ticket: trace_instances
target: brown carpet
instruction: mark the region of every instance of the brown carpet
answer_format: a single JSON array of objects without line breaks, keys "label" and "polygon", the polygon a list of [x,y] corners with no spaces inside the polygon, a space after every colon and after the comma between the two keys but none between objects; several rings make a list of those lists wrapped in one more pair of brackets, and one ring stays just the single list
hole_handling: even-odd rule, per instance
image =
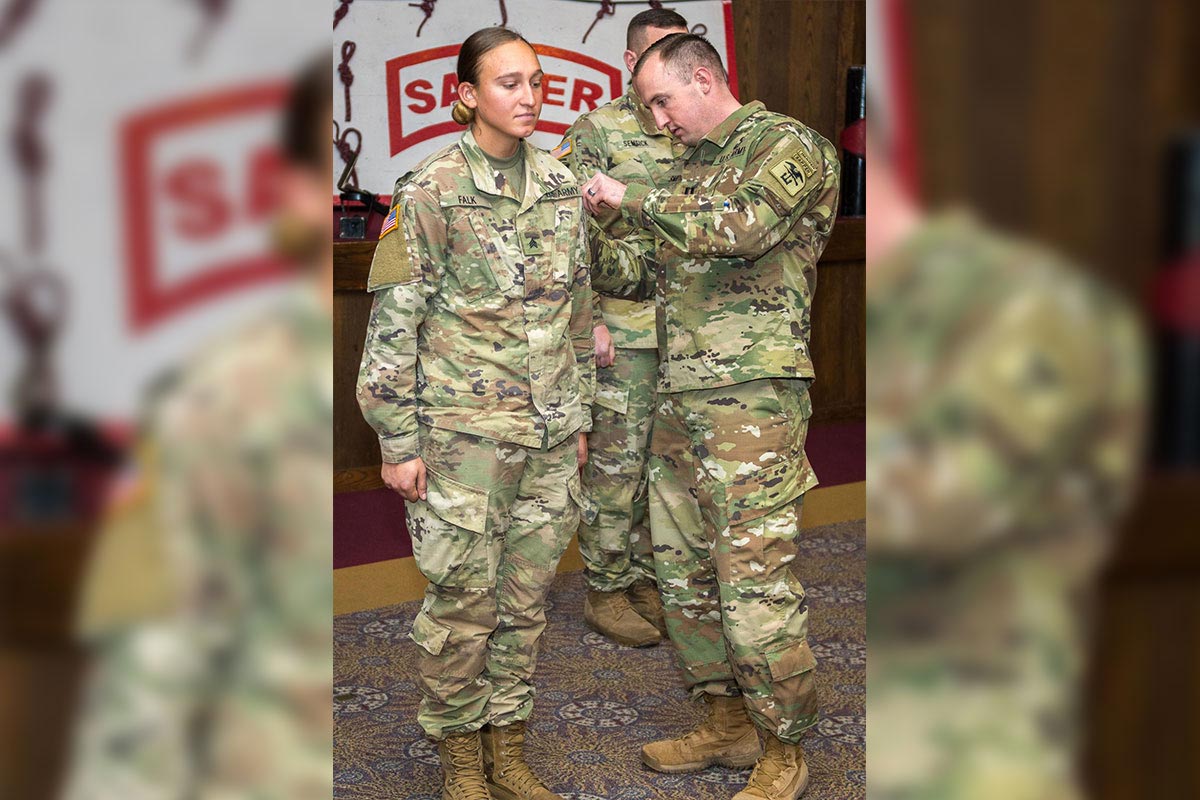
[{"label": "brown carpet", "polygon": [[[637,751],[648,741],[680,734],[701,718],[703,709],[686,698],[670,645],[638,650],[616,646],[589,630],[582,621],[584,589],[581,572],[560,574],[551,592],[536,678],[538,691],[528,750],[529,759],[550,788],[568,800],[728,799],[743,785],[750,771],[719,768],[687,775],[660,775],[641,765]],[[418,691],[413,679],[416,646],[406,637],[419,605],[418,601],[335,617],[335,797],[350,799],[441,800],[436,752],[415,721]],[[803,739],[812,776],[805,800],[852,800],[865,797],[865,556],[865,523],[856,521],[803,530],[796,570],[809,595],[810,641],[817,656],[822,719]]]}]

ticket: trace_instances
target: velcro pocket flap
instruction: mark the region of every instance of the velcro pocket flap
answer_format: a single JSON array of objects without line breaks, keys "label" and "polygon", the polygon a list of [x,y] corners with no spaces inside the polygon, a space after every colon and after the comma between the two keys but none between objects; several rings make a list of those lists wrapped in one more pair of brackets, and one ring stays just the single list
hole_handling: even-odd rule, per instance
[{"label": "velcro pocket flap", "polygon": [[451,631],[449,627],[434,620],[422,609],[417,615],[413,623],[409,637],[431,655],[439,655]]},{"label": "velcro pocket flap", "polygon": [[488,518],[488,490],[466,485],[432,469],[427,468],[427,505],[441,520],[481,535],[486,531]]},{"label": "velcro pocket flap", "polygon": [[629,390],[628,386],[620,386],[617,378],[610,374],[610,370],[597,370],[597,377],[594,404],[622,415],[626,415],[628,408],[628,400]]},{"label": "velcro pocket flap", "polygon": [[804,640],[798,644],[790,644],[785,647],[770,651],[765,654],[772,681],[782,681],[813,669],[816,665],[815,657],[810,648],[808,642]]},{"label": "velcro pocket flap", "polygon": [[730,525],[738,525],[759,517],[796,498],[805,491],[808,468],[806,461],[785,461],[739,477],[727,487],[728,509]]}]

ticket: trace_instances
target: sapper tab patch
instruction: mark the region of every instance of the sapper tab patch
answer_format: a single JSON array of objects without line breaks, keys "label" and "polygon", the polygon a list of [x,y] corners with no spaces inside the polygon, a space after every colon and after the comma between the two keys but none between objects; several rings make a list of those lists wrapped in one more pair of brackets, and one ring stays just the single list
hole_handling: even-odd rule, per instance
[{"label": "sapper tab patch", "polygon": [[805,148],[802,146],[769,168],[769,172],[791,199],[796,197],[803,188],[808,179],[816,173],[817,168],[812,158]]},{"label": "sapper tab patch", "polygon": [[561,143],[549,152],[551,156],[559,160],[570,154],[573,150],[572,144],[569,138],[564,138]]}]

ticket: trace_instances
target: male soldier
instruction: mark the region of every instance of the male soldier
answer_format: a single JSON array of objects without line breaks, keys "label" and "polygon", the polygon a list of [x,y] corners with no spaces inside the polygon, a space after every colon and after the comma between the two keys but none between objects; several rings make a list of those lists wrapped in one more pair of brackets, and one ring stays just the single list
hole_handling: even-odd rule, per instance
[{"label": "male soldier", "polygon": [[[588,589],[584,615],[591,628],[622,644],[636,647],[657,644],[666,632],[661,603],[655,579],[649,527],[646,471],[656,396],[655,386],[657,363],[653,301],[596,298],[605,322],[596,326],[597,388],[589,445],[590,459],[583,472],[583,483],[600,510],[595,523],[582,522],[577,531]],[[625,182],[660,188],[673,160],[681,154],[684,146],[658,127],[631,85],[622,97],[578,118],[557,151],[582,182],[600,171]],[[643,51],[665,35],[688,32],[685,19],[669,9],[649,9],[636,14],[629,23],[624,61],[630,72]],[[641,255],[652,259],[655,246],[652,233],[644,231],[625,240]],[[612,251],[593,241],[593,259],[611,257]],[[589,231],[594,241],[609,235],[593,223]]]},{"label": "male soldier", "polygon": [[328,232],[330,151],[324,125],[331,111],[329,52],[311,61],[292,93],[283,134],[282,215],[276,220],[276,247],[309,273],[283,308],[264,311],[254,323],[205,348],[156,398],[136,456],[138,477],[117,499],[98,543],[83,591],[81,628],[94,652],[64,796],[68,800],[235,797],[319,799],[331,797],[329,757],[332,745],[332,565],[329,542],[333,508],[329,467],[332,440],[331,327],[332,243]]},{"label": "male soldier", "polygon": [[[708,719],[684,737],[645,745],[642,759],[654,769],[674,773],[719,764],[756,765],[747,786],[734,800],[794,799],[804,791],[809,774],[798,742],[803,731],[816,723],[815,661],[807,642],[807,609],[803,589],[792,572],[803,494],[817,482],[804,453],[813,369],[808,354],[809,319],[817,261],[830,235],[836,207],[839,167],[833,145],[802,124],[754,103],[742,106],[732,95],[717,51],[702,37],[681,33],[661,39],[644,53],[635,67],[634,84],[656,121],[687,145],[677,185],[664,189],[624,184],[599,173],[585,184],[585,203],[592,213],[615,209],[604,217],[613,236],[646,226],[658,237],[656,290],[660,401],[655,422],[650,472],[653,549],[670,638],[679,651],[688,687],[711,705]],[[602,261],[593,275],[598,291],[626,291],[642,277],[624,262],[607,275]],[[760,758],[759,733],[767,746]]]}]

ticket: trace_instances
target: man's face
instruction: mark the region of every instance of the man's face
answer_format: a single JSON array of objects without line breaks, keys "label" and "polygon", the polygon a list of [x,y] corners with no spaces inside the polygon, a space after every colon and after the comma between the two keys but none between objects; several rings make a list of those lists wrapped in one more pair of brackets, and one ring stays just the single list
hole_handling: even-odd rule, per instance
[{"label": "man's face", "polygon": [[699,143],[712,127],[707,122],[706,103],[708,99],[694,81],[683,81],[666,68],[660,56],[655,53],[643,66],[634,82],[636,91],[653,113],[655,124],[671,133],[686,145],[693,146]]}]

